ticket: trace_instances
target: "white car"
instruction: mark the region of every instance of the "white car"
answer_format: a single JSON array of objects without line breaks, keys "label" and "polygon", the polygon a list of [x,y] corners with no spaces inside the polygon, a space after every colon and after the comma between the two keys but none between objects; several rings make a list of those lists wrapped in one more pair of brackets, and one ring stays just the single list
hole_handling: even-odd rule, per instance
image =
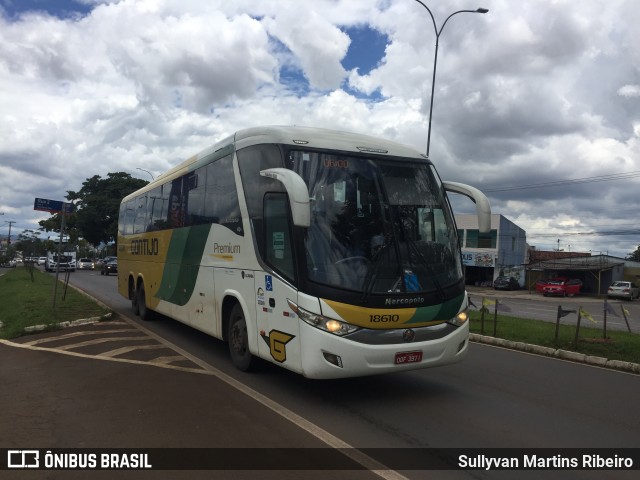
[{"label": "white car", "polygon": [[87,258],[80,258],[77,262],[77,268],[80,269],[94,269],[94,264],[92,260]]},{"label": "white car", "polygon": [[631,301],[635,298],[640,298],[640,288],[632,282],[626,281],[615,281],[609,288],[607,294],[609,298],[613,297],[617,297],[626,299]]}]

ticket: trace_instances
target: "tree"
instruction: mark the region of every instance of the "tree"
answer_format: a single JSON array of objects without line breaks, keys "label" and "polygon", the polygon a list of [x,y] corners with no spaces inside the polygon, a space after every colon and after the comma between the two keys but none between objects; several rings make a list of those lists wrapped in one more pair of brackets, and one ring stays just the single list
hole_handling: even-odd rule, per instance
[{"label": "tree", "polygon": [[[68,233],[70,242],[74,243],[81,237],[94,246],[115,241],[117,234],[118,215],[121,199],[149,183],[145,180],[137,179],[124,172],[107,173],[107,178],[101,178],[98,174],[83,182],[82,187],[78,192],[68,190],[66,198],[75,205],[75,213],[66,216],[66,223],[69,227],[64,229]],[[48,231],[60,231],[60,214],[57,214],[46,220],[39,222],[42,228]]]},{"label": "tree", "polygon": [[639,245],[634,252],[633,252],[626,257],[627,260],[636,261],[636,262],[640,262],[640,245]]},{"label": "tree", "polygon": [[25,230],[19,234],[14,246],[17,250],[22,252],[23,257],[37,257],[42,255],[43,249],[43,243],[39,236],[39,232],[32,230]]}]

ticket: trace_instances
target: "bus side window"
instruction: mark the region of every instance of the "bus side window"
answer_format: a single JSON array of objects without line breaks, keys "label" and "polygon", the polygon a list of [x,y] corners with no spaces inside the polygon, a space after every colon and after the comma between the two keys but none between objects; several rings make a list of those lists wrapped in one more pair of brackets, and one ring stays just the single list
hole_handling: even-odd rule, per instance
[{"label": "bus side window", "polygon": [[184,226],[184,220],[186,204],[187,203],[183,198],[183,188],[182,181],[183,177],[179,177],[171,181],[170,186],[169,200],[168,223],[169,228],[179,228]]},{"label": "bus side window", "polygon": [[144,233],[146,228],[147,218],[147,198],[145,194],[143,194],[136,198],[134,205],[135,210],[134,213],[134,224],[133,233],[135,234]]},{"label": "bus side window", "polygon": [[294,262],[293,258],[291,228],[289,217],[289,211],[287,197],[285,193],[267,193],[264,197],[264,227],[265,235],[264,240],[265,242],[266,262],[288,279],[293,280],[295,276]]}]

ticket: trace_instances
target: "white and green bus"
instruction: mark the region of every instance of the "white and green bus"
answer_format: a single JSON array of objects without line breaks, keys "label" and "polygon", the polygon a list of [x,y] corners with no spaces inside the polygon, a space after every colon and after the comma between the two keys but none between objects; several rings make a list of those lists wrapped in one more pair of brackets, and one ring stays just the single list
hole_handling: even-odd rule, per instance
[{"label": "white and green bus", "polygon": [[146,320],[157,312],[228,342],[232,361],[240,370],[250,370],[256,356],[311,378],[334,378],[386,373],[443,365],[462,360],[468,349],[467,297],[456,227],[446,191],[463,194],[475,200],[482,232],[490,228],[490,208],[487,198],[477,189],[462,184],[441,181],[431,161],[414,149],[384,139],[339,131],[299,127],[266,127],[241,130],[189,159],[122,200],[119,219],[118,250],[118,289],[131,302],[134,312]]}]

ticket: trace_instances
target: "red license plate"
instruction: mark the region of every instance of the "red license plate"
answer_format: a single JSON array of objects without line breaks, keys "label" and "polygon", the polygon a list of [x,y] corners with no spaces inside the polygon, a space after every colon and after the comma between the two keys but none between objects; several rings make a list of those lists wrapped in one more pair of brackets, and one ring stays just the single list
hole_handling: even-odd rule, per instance
[{"label": "red license plate", "polygon": [[412,351],[410,352],[399,352],[395,354],[395,364],[397,365],[401,364],[416,363],[422,361],[422,351]]}]

